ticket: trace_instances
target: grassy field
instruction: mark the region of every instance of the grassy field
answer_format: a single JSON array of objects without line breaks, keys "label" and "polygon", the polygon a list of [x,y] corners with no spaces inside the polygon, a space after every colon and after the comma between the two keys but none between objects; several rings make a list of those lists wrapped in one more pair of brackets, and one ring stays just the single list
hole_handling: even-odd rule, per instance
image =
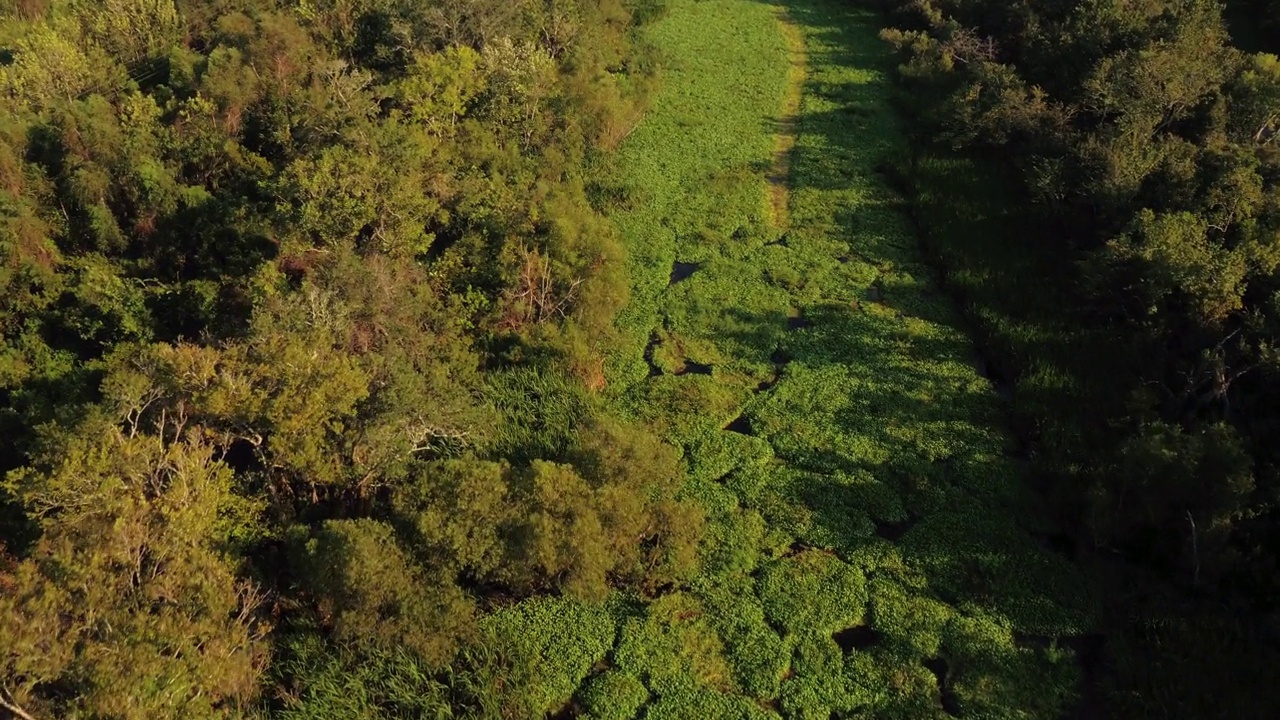
[{"label": "grassy field", "polygon": [[[606,366],[607,400],[618,413],[649,422],[682,452],[689,480],[683,492],[704,505],[708,519],[701,574],[687,585],[659,588],[652,598],[617,594],[598,604],[546,597],[500,608],[483,620],[483,637],[445,678],[432,679],[405,657],[327,660],[312,688],[326,703],[302,702],[281,716],[303,720],[316,708],[343,704],[349,717],[473,714],[611,720],[900,718],[1062,718],[1079,694],[1081,638],[1096,622],[1088,584],[1053,547],[1054,537],[1035,512],[1000,393],[984,376],[963,321],[924,266],[907,207],[884,173],[907,153],[889,106],[888,51],[877,38],[876,16],[836,0],[670,0],[668,13],[648,29],[663,66],[662,87],[647,117],[621,148],[614,177],[601,189],[629,252],[632,300],[618,322],[622,340]],[[486,705],[499,687],[520,687],[529,707],[503,709]],[[282,660],[310,665],[317,649],[298,644]],[[789,168],[786,193],[778,191],[779,168]]]},{"label": "grassy field", "polygon": [[[1052,547],[1054,536],[1037,521],[1005,419],[1007,408],[980,368],[964,325],[923,264],[903,203],[881,172],[907,152],[888,106],[887,49],[877,40],[875,15],[834,2],[797,0],[780,7],[743,0],[678,1],[650,35],[664,59],[663,88],[651,113],[622,150],[624,206],[613,215],[631,252],[634,301],[621,323],[629,339],[610,363],[610,385],[619,405],[652,423],[683,450],[690,476],[687,492],[702,500],[712,520],[704,576],[622,621],[618,642],[589,694],[623,692],[645,697],[646,717],[946,717],[1058,718],[1075,698],[1080,670],[1072,649],[1095,620],[1087,583]],[[786,119],[790,54],[780,16],[804,38],[807,67],[790,166],[788,227],[769,210],[768,174]]]}]

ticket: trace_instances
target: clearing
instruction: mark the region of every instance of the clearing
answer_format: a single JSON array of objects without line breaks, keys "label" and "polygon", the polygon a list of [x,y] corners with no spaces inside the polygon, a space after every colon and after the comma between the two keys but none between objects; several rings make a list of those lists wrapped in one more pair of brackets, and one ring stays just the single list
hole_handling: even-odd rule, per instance
[{"label": "clearing", "polygon": [[619,202],[611,216],[628,244],[633,299],[618,321],[626,339],[606,365],[611,400],[621,411],[651,423],[683,452],[689,476],[686,494],[703,502],[709,519],[703,574],[687,587],[666,588],[656,600],[616,597],[598,607],[558,600],[527,602],[490,619],[506,633],[529,636],[550,711],[558,717],[669,718],[1063,718],[1075,701],[1081,671],[1074,652],[1095,614],[1086,582],[1035,521],[1002,398],[974,367],[972,343],[958,312],[936,287],[888,169],[907,155],[890,106],[890,50],[879,41],[875,13],[833,0],[670,0],[670,12],[648,30],[663,59],[663,86],[648,117],[620,148]]}]

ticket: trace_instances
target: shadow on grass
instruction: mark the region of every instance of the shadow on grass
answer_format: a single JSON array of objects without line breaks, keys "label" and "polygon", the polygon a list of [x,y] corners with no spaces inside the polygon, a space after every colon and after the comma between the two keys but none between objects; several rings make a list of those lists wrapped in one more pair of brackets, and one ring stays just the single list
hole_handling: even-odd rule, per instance
[{"label": "shadow on grass", "polygon": [[[757,512],[780,546],[812,548],[803,562],[841,562],[869,583],[901,586],[909,612],[893,616],[891,591],[874,591],[863,635],[848,633],[858,618],[841,618],[842,625],[766,630],[794,656],[781,695],[829,682],[799,645],[819,637],[828,650],[861,662],[874,653],[873,670],[906,686],[891,712],[903,717],[1002,716],[1014,711],[1049,720],[1067,705],[1079,672],[1059,661],[1060,644],[1018,645],[1013,633],[1054,639],[1082,634],[1090,623],[1091,599],[1069,563],[1036,539],[1044,533],[1006,425],[1007,406],[982,374],[964,317],[938,288],[916,237],[908,203],[893,180],[908,152],[890,105],[890,55],[878,38],[873,13],[832,0],[792,0],[786,14],[807,36],[809,70],[791,162],[790,225],[779,239],[681,231],[677,258],[702,264],[696,273],[661,292],[656,316],[666,332],[716,369],[712,375],[654,375],[637,391],[637,407],[685,449],[687,462],[724,519],[719,542],[740,543],[735,512]],[[855,706],[814,699],[804,716],[850,712]],[[783,584],[801,616],[809,603],[833,602]],[[934,626],[931,648],[914,624],[945,615],[946,631]],[[727,184],[758,180],[720,171]],[[940,682],[925,662],[946,662]],[[761,568],[797,559],[774,554]],[[725,576],[699,582],[749,582]],[[776,117],[765,128],[785,129]],[[709,185],[709,197],[725,194]]]},{"label": "shadow on grass", "polygon": [[[1011,457],[1023,444],[1010,438],[1008,407],[990,387],[997,383],[1005,393],[1017,378],[1006,352],[990,358],[973,350],[971,324],[947,301],[922,253],[908,204],[891,168],[906,165],[909,150],[896,132],[888,85],[892,59],[879,42],[873,13],[814,0],[786,2],[787,15],[809,36],[811,75],[799,121],[800,138],[792,158],[793,223],[787,247],[806,235],[827,234],[848,243],[848,252],[830,259],[876,266],[881,275],[858,302],[804,307],[805,328],[780,337],[789,320],[778,313],[752,314],[729,308],[736,325],[745,328],[733,341],[761,357],[783,353],[789,361],[778,379],[750,400],[744,416],[789,467],[804,474],[805,482],[785,487],[784,494],[811,517],[809,544],[831,548],[853,559],[868,546],[887,541],[928,578],[927,592],[970,614],[1001,618],[1019,632],[1064,639],[1089,635],[1096,609],[1078,569],[1069,562],[1075,543],[1039,541],[1062,537],[1039,512],[1024,465]],[[938,683],[947,713],[959,715],[970,678],[961,656]],[[1012,643],[989,662],[1027,665],[1019,653],[1046,655],[1048,647],[1016,648]],[[1069,382],[1022,401],[1036,410],[1054,402],[1051,393],[1071,393]],[[1045,692],[1060,699],[1056,712],[1064,712],[1073,689],[1061,686]],[[1035,336],[1048,331],[1027,318],[1024,333]],[[1097,654],[1075,653],[1085,663]],[[1011,688],[1009,700],[1028,690]]]}]

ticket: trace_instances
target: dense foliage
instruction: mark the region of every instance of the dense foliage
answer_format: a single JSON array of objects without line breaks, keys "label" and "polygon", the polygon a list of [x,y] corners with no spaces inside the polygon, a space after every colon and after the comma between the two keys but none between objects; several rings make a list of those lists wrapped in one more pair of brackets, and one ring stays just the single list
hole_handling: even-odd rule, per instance
[{"label": "dense foliage", "polygon": [[[644,430],[608,418],[597,399],[613,316],[627,298],[622,246],[589,200],[590,166],[634,127],[653,79],[630,6],[615,1],[446,1],[38,0],[0,5],[0,464],[6,473],[0,542],[0,697],[7,712],[45,717],[207,717],[256,708],[274,644],[280,648],[277,675],[312,688],[336,662],[377,663],[398,652],[433,674],[479,633],[477,609],[547,592],[594,599],[621,585],[643,593],[678,581],[696,569],[701,510],[674,497],[683,475],[675,452]],[[505,662],[470,652],[459,661],[482,668]],[[341,652],[309,641],[317,630],[344,646]]]},{"label": "dense foliage", "polygon": [[[893,28],[882,34],[902,52],[899,77],[914,118],[916,157],[901,164],[905,180],[916,185],[918,218],[985,338],[998,373],[1010,383],[1020,427],[1053,505],[1111,588],[1110,712],[1116,716],[1270,717],[1279,705],[1267,681],[1251,672],[1276,654],[1267,618],[1276,610],[1278,461],[1276,400],[1280,387],[1280,284],[1280,61],[1272,54],[1241,51],[1228,33],[1221,3],[1195,0],[1079,3],[928,0],[894,4]],[[1232,28],[1244,45],[1274,48],[1265,3],[1237,3]],[[1227,677],[1246,690],[1224,701],[1220,687]]]},{"label": "dense foliage", "polygon": [[[1280,59],[1235,48],[1219,4],[1205,0],[915,0],[890,5],[905,115],[894,112],[893,50],[875,38],[883,17],[848,0],[116,0],[0,0],[0,717],[39,718],[816,718],[1057,718],[1093,712],[1101,688],[1110,716],[1267,716],[1270,662],[1257,652],[1275,592],[1280,376]],[[1270,0],[1241,0],[1232,17],[1259,18],[1249,48],[1271,47]],[[1227,676],[1251,690],[1234,704],[1213,697]]]}]

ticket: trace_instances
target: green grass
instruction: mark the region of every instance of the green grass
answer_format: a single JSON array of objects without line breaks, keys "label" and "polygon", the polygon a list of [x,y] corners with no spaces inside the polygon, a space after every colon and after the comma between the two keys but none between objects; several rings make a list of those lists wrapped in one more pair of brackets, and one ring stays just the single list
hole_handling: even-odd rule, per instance
[{"label": "green grass", "polygon": [[[612,214],[626,240],[634,295],[618,323],[627,337],[607,367],[611,385],[626,387],[648,375],[642,352],[652,330],[658,327],[673,262],[719,262],[725,257],[740,258],[767,242],[764,172],[771,161],[774,144],[773,130],[786,85],[788,48],[776,25],[774,9],[766,4],[742,0],[674,1],[668,14],[650,28],[647,39],[657,47],[662,65],[662,88],[653,108],[616,157],[629,206]],[[711,344],[686,348],[688,358],[705,362],[723,362]],[[760,308],[784,308],[785,298],[775,292]],[[744,304],[744,298],[735,297],[735,304]]]},{"label": "green grass", "polygon": [[[770,227],[766,183],[787,86],[788,52],[776,6],[751,0],[671,0],[669,13],[647,31],[663,60],[662,87],[647,118],[620,148],[613,218],[628,247],[633,299],[617,323],[624,338],[606,366],[609,401],[617,412],[649,422],[682,451],[690,480],[684,492],[706,506],[709,522],[701,577],[652,601],[616,598],[600,609],[558,600],[557,621],[543,628],[518,611],[490,622],[523,627],[539,707],[551,712],[571,701],[588,718],[946,718],[945,705],[972,718],[1059,718],[1074,698],[1080,669],[1069,651],[1046,639],[1083,634],[1095,621],[1088,585],[1072,566],[1034,540],[1041,527],[1007,424],[1008,407],[978,371],[967,327],[924,263],[905,204],[882,173],[908,152],[889,106],[889,50],[878,41],[876,15],[835,0],[791,0],[784,9],[806,42],[808,68],[792,161],[788,228]],[[674,262],[698,264],[692,276],[668,286]]]}]

